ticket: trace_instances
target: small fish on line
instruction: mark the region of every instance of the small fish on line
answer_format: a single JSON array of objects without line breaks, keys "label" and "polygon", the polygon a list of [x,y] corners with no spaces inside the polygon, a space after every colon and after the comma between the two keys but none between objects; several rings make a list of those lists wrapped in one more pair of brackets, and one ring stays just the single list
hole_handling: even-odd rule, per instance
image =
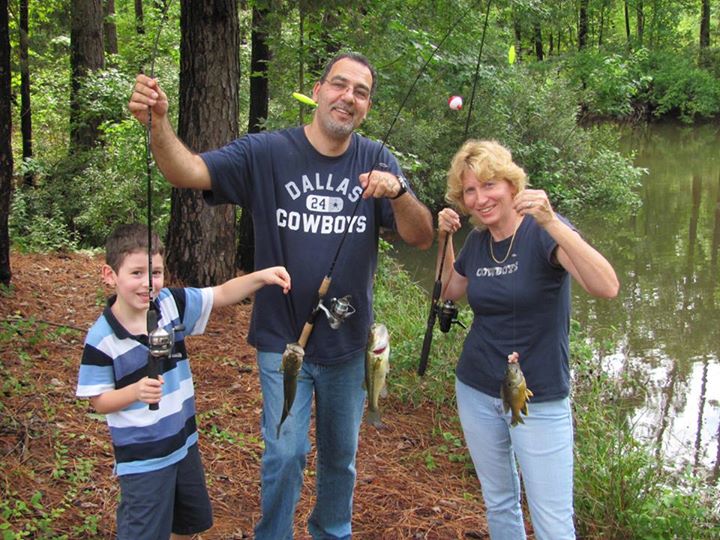
[{"label": "small fish on line", "polygon": [[280,370],[283,374],[283,409],[281,419],[277,429],[277,436],[279,439],[282,425],[289,414],[296,395],[298,374],[301,368],[304,356],[304,349],[297,343],[288,343],[283,353],[281,366]]},{"label": "small fish on line", "polygon": [[370,328],[366,352],[364,389],[366,389],[368,403],[367,408],[366,421],[376,427],[382,426],[379,404],[380,397],[387,398],[386,379],[389,369],[389,357],[390,351],[388,330],[384,324],[375,323]]},{"label": "small fish on line", "polygon": [[[533,396],[532,390],[528,389],[519,362],[512,360],[508,362],[504,379],[500,390],[501,398],[503,402],[505,412],[512,411],[511,426],[515,426],[519,423],[525,423],[520,414],[522,412],[526,417],[528,414],[528,399]],[[510,357],[517,357],[517,353],[513,353]]]}]

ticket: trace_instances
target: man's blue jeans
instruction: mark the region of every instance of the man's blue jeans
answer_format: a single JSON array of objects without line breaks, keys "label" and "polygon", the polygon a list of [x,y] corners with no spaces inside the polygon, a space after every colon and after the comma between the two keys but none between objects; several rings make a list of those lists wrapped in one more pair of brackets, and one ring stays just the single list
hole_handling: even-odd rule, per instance
[{"label": "man's blue jeans", "polygon": [[283,375],[280,371],[282,354],[259,351],[257,355],[263,399],[263,411],[261,427],[265,445],[261,468],[262,516],[255,529],[255,540],[292,540],[295,508],[300,497],[307,454],[310,450],[309,429],[314,395],[316,432],[316,503],[307,527],[315,540],[351,539],[352,502],[356,476],[355,462],[365,397],[364,382],[364,352],[340,364],[328,366],[304,362],[298,378],[297,393],[289,415],[284,422],[279,437],[277,433],[283,407]]},{"label": "man's blue jeans", "polygon": [[493,540],[521,540],[526,538],[520,503],[520,485],[516,462],[516,457],[520,467],[535,535],[538,540],[563,540],[575,538],[573,515],[573,429],[569,398],[549,402],[529,403],[529,416],[522,416],[525,423],[510,427],[510,413],[504,413],[502,401],[470,387],[456,379],[456,395],[459,415],[464,434],[482,489],[490,535]]}]

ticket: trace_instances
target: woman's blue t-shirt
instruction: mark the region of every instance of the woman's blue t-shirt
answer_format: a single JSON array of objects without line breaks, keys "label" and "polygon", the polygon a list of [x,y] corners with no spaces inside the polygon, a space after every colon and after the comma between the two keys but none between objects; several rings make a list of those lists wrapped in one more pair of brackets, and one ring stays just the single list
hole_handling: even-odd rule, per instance
[{"label": "woman's blue t-shirt", "polygon": [[494,261],[490,252],[491,234],[486,230],[473,230],[468,237],[454,265],[456,271],[468,279],[467,297],[474,314],[474,320],[465,341],[456,372],[460,381],[491,396],[499,397],[509,354],[518,351],[521,365],[529,389],[534,393],[533,401],[545,401],[563,398],[569,394],[569,331],[570,309],[570,275],[553,259],[557,243],[531,216],[526,216],[519,226],[514,241],[510,238],[492,244],[493,254],[501,261],[509,249],[513,250],[501,264]]}]

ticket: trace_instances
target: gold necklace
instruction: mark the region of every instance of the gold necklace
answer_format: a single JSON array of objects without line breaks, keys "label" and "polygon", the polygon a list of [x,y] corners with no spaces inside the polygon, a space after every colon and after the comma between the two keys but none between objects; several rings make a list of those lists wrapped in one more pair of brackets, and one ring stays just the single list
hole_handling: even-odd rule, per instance
[{"label": "gold necklace", "polygon": [[491,257],[496,264],[503,264],[508,258],[511,252],[515,237],[521,221],[516,225],[516,226],[512,235],[509,247],[505,256],[502,260],[498,260],[494,255],[493,250],[493,243],[492,234],[488,231],[489,235],[490,253]]}]

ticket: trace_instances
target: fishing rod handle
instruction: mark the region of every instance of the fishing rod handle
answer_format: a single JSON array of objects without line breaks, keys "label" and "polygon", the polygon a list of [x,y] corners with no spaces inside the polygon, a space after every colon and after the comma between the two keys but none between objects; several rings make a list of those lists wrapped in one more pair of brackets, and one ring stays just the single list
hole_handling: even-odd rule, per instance
[{"label": "fishing rod handle", "polygon": [[433,330],[436,319],[436,311],[433,304],[431,308],[431,312],[428,319],[426,331],[423,342],[418,369],[417,372],[419,376],[423,376],[427,368],[433,334]]},{"label": "fishing rod handle", "polygon": [[306,345],[313,328],[314,324],[308,321],[304,326],[299,339],[298,338],[298,343],[300,347],[304,349]]},{"label": "fishing rod handle", "polygon": [[432,338],[432,328],[429,326],[424,339],[423,344],[420,360],[417,372],[419,376],[423,376],[427,368]]},{"label": "fishing rod handle", "polygon": [[[156,380],[159,378],[160,360],[151,354],[149,352],[148,357],[148,364],[147,375],[148,377]],[[153,410],[154,411],[159,409],[159,403],[152,403],[148,405],[149,410]]]}]

